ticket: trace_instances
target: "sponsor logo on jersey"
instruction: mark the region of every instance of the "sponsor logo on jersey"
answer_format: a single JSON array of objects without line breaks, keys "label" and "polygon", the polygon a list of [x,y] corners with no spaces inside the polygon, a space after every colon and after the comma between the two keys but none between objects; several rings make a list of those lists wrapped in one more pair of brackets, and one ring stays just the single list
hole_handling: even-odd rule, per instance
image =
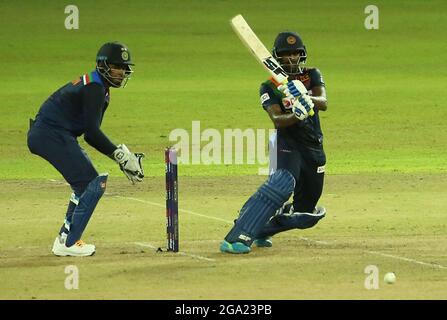
[{"label": "sponsor logo on jersey", "polygon": [[262,94],[260,98],[261,104],[262,104],[266,101],[270,99],[270,97],[268,93],[263,93],[265,94]]}]

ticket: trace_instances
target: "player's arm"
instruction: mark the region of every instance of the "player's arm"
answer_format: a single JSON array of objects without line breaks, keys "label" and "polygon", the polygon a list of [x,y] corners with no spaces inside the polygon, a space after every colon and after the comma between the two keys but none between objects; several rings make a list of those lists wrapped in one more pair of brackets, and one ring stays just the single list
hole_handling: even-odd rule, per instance
[{"label": "player's arm", "polygon": [[266,108],[266,110],[270,117],[276,129],[277,128],[282,128],[290,126],[295,124],[300,121],[294,114],[295,113],[284,113],[281,108],[279,104],[273,104]]},{"label": "player's arm", "polygon": [[326,91],[324,86],[317,86],[312,88],[312,96],[310,96],[311,99],[314,104],[314,108],[316,108],[321,111],[326,111],[327,109],[327,102]]},{"label": "player's arm", "polygon": [[328,104],[325,87],[325,83],[322,75],[320,70],[316,68],[311,68],[310,73],[311,81],[310,86],[312,93],[311,99],[314,104],[314,108],[317,108],[318,110],[325,111],[327,110]]},{"label": "player's arm", "polygon": [[104,90],[100,84],[92,83],[82,88],[82,102],[84,114],[85,127],[84,140],[90,145],[105,155],[110,156],[117,148],[101,130],[100,126],[102,115],[102,110],[104,103]]},{"label": "player's arm", "polygon": [[84,113],[85,129],[84,138],[87,143],[102,153],[109,156],[117,149],[116,145],[112,143],[106,135],[101,131],[100,126],[102,115],[102,109],[104,105],[104,90],[100,84],[92,83],[82,88],[82,102]]},{"label": "player's arm", "polygon": [[267,112],[276,128],[282,128],[290,126],[295,124],[299,121],[301,121],[307,118],[310,109],[308,103],[311,101],[303,102],[306,104],[307,108],[298,101],[292,98],[294,100],[283,99],[282,104],[284,104],[286,100],[289,102],[285,108],[290,109],[291,113],[283,111],[280,105],[281,102],[279,97],[274,93],[272,88],[265,84],[262,84],[260,90],[260,101],[262,106]]},{"label": "player's arm", "polygon": [[130,152],[128,148],[124,145],[115,146],[100,129],[100,127],[102,116],[102,110],[104,103],[104,90],[100,84],[93,83],[83,87],[82,95],[82,101],[84,109],[85,129],[84,138],[87,143],[102,153],[108,156],[119,164],[120,168],[132,183],[141,182],[144,176],[141,162],[145,154],[139,153],[135,154]]}]

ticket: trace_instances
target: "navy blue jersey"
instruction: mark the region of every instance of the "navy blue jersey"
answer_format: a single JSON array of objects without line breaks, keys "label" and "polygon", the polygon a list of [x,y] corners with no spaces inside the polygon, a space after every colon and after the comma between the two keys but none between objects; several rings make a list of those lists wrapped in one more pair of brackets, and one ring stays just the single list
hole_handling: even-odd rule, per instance
[{"label": "navy blue jersey", "polygon": [[[299,121],[295,124],[285,128],[277,128],[278,144],[287,146],[293,149],[312,148],[310,149],[318,148],[322,149],[323,135],[320,125],[319,114],[317,109],[314,109],[315,114],[302,121]],[[287,108],[284,105],[282,101],[284,95],[277,89],[275,84],[270,79],[261,85],[260,92],[260,98],[262,106],[266,111],[271,105],[278,104],[284,113],[292,113],[291,107]],[[300,80],[308,90],[308,93],[311,95],[312,88],[319,86],[325,86],[323,79],[319,70],[315,68],[303,68],[303,72],[290,80]]]},{"label": "navy blue jersey", "polygon": [[66,84],[51,95],[42,105],[36,117],[36,125],[45,125],[68,132],[73,136],[78,137],[83,134],[86,141],[91,145],[104,154],[109,155],[117,148],[100,129],[104,113],[108,107],[109,101],[109,89],[105,86],[101,77],[95,70],[93,72],[86,74],[75,80]]}]

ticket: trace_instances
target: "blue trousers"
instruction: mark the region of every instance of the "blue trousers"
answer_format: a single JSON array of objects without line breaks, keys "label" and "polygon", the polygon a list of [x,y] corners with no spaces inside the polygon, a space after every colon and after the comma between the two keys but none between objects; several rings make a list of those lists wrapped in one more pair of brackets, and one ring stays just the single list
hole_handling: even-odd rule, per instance
[{"label": "blue trousers", "polygon": [[27,140],[29,150],[34,154],[38,155],[46,160],[50,163],[61,173],[64,178],[70,185],[75,195],[79,197],[84,191],[89,183],[99,175],[88,156],[78,143],[77,138],[67,131],[51,127],[41,122],[37,121],[29,130]]},{"label": "blue trousers", "polygon": [[314,209],[322,193],[324,181],[324,172],[319,172],[318,168],[324,166],[326,162],[326,158],[323,150],[315,149],[317,150],[292,150],[279,145],[277,152],[277,169],[287,169],[294,177],[296,182],[293,199],[293,203],[295,211],[302,212],[313,212]]}]

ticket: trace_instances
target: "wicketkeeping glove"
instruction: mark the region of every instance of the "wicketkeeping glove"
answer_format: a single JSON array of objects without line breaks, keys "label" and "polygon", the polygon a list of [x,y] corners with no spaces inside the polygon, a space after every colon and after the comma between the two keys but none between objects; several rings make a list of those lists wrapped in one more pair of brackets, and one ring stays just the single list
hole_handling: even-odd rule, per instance
[{"label": "wicketkeeping glove", "polygon": [[117,148],[112,155],[116,162],[119,164],[120,168],[129,180],[134,184],[143,180],[144,176],[144,172],[142,166],[142,160],[144,157],[144,153],[131,153],[127,147],[123,144],[119,144]]}]

